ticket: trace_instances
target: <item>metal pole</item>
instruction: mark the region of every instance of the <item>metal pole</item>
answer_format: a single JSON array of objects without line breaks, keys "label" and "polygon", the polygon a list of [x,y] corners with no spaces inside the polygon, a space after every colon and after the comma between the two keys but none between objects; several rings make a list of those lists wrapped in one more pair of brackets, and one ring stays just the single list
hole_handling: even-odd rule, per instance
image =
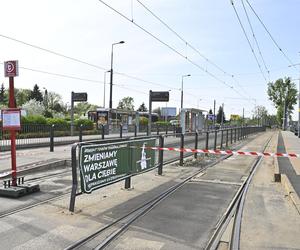
[{"label": "metal pole", "polygon": [[216,102],[216,100],[214,100],[214,114],[213,123],[215,129],[216,116],[215,118],[215,116]]},{"label": "metal pole", "polygon": [[221,138],[220,147],[222,150],[223,146],[223,138],[224,132],[222,128],[221,133]]},{"label": "metal pole", "polygon": [[72,174],[72,187],[70,200],[69,211],[74,212],[75,207],[75,203],[77,188],[78,184],[77,179],[78,178],[77,173],[77,161],[76,163],[77,144],[72,145],[71,154]]},{"label": "metal pole", "polygon": [[206,140],[205,149],[208,150],[209,144],[209,132],[206,132]]},{"label": "metal pole", "polygon": [[[11,157],[12,175],[12,186],[17,186],[17,178],[16,159],[16,131],[12,130],[10,131],[11,139]],[[14,91],[14,77],[9,77],[9,108],[16,108],[15,102]]]},{"label": "metal pole", "polygon": [[[160,150],[159,153],[159,162],[158,171],[158,175],[162,175],[163,169],[163,150]],[[164,138],[163,136],[159,136],[159,144],[160,148],[163,148],[164,146]]]},{"label": "metal pole", "polygon": [[73,97],[74,93],[72,90],[71,95],[71,118],[70,116],[71,120],[71,136],[73,136],[74,132],[74,104]]},{"label": "metal pole", "polygon": [[298,98],[298,138],[300,138],[300,132],[299,134],[300,128],[300,75],[299,78],[299,83]]},{"label": "metal pole", "polygon": [[181,146],[180,150],[181,148],[180,155],[180,160],[179,165],[182,166],[183,166],[183,151],[182,151],[184,147],[184,135],[185,134],[181,133],[180,137],[181,139],[181,141],[180,148]]},{"label": "metal pole", "polygon": [[112,109],[112,99],[113,83],[113,45],[115,44],[112,44],[111,53],[111,62],[110,77],[110,97],[109,104],[109,108]]},{"label": "metal pole", "polygon": [[50,131],[50,152],[54,152],[54,125],[55,127],[54,123],[52,126],[51,124]]},{"label": "metal pole", "polygon": [[79,142],[82,142],[82,134],[83,130],[83,126],[82,123],[79,127]]},{"label": "metal pole", "polygon": [[[198,149],[198,133],[196,130],[195,135],[195,149]],[[194,153],[194,159],[197,159],[197,153],[198,152]]]},{"label": "metal pole", "polygon": [[182,75],[181,89],[181,111],[183,108],[183,77]]},{"label": "metal pole", "polygon": [[215,131],[214,144],[214,150],[218,149],[217,148],[217,135],[218,131],[216,129]]},{"label": "metal pole", "polygon": [[221,128],[223,128],[224,112],[224,103],[222,103],[222,107],[221,120]]},{"label": "metal pole", "polygon": [[152,90],[150,90],[149,93],[149,108],[148,123],[148,127],[147,134],[149,137],[151,133],[151,129],[152,113],[152,100],[151,98],[152,94]]}]

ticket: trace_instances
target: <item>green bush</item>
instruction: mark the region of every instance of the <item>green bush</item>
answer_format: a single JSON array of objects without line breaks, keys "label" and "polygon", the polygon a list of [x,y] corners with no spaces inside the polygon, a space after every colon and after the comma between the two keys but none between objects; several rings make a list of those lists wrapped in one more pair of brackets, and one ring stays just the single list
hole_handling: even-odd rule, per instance
[{"label": "green bush", "polygon": [[155,122],[155,125],[160,126],[168,126],[171,124],[169,122],[163,121],[159,121]]},{"label": "green bush", "polygon": [[66,119],[58,118],[47,118],[46,121],[47,119],[47,124],[49,125],[64,126],[65,126],[65,127],[69,125],[68,121],[64,120]]},{"label": "green bush", "polygon": [[142,125],[147,125],[148,123],[148,118],[144,117],[140,117],[139,120],[139,124]]},{"label": "green bush", "polygon": [[94,124],[93,121],[92,121],[88,119],[78,119],[74,121],[74,124],[77,129],[78,129],[80,125],[83,125],[83,128],[86,130],[92,130],[94,128]]},{"label": "green bush", "polygon": [[21,122],[22,124],[31,125],[46,125],[47,123],[47,119],[43,116],[37,115],[33,116],[34,115],[30,116],[25,116],[27,117],[23,116],[21,118]]}]

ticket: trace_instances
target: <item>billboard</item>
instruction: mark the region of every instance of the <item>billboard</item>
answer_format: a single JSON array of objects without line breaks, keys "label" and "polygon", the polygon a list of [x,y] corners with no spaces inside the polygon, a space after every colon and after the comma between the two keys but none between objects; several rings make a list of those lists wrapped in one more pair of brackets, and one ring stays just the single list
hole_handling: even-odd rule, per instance
[{"label": "billboard", "polygon": [[176,107],[162,107],[161,110],[161,114],[162,116],[166,116],[170,117],[169,116],[173,117],[176,116]]}]

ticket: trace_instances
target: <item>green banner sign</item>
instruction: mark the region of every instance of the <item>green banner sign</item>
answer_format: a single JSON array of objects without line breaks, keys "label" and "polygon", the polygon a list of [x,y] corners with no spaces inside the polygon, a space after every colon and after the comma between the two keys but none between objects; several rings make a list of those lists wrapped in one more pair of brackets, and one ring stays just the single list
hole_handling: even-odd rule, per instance
[{"label": "green banner sign", "polygon": [[132,140],[129,142],[121,142],[97,145],[85,145],[80,147],[79,164],[82,191],[86,193],[90,193],[94,190],[102,186],[123,178],[126,176],[139,173],[155,167],[155,151],[147,149],[147,147],[155,146],[156,139],[145,139],[141,140]]}]

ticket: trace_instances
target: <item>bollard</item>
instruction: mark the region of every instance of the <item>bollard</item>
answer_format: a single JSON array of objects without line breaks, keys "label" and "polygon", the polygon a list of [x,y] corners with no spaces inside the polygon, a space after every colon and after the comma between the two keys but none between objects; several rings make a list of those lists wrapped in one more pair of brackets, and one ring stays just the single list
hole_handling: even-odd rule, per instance
[{"label": "bollard", "polygon": [[208,145],[209,147],[208,143],[209,145],[209,133],[207,130],[206,135],[206,140],[205,149],[208,150]]},{"label": "bollard", "polygon": [[237,129],[235,127],[234,132],[234,142],[236,142],[237,136]]},{"label": "bollard", "polygon": [[224,130],[222,128],[221,132],[221,136],[220,149],[223,149],[223,134]]},{"label": "bollard", "polygon": [[[196,130],[195,135],[195,148],[197,151],[198,147],[198,133]],[[194,159],[197,159],[197,152],[195,152],[194,155]]]},{"label": "bollard", "polygon": [[180,160],[179,165],[182,166],[183,166],[183,155],[184,141],[184,135],[182,132],[180,135],[181,140],[180,149],[181,149],[180,154]]},{"label": "bollard", "polygon": [[149,130],[149,126],[147,126],[146,130],[147,136],[151,136],[150,135],[149,131],[150,132]]},{"label": "bollard", "polygon": [[79,127],[79,142],[82,142],[82,134],[83,130],[83,126],[82,123]]},{"label": "bollard", "polygon": [[[158,171],[158,175],[162,175],[163,171],[163,155],[164,151],[162,150],[160,150],[159,153],[159,160]],[[159,147],[162,148],[164,147],[164,138],[163,136],[159,136]]]},{"label": "bollard", "polygon": [[134,137],[137,137],[137,125],[135,125],[134,128]]},{"label": "bollard", "polygon": [[230,130],[226,129],[226,148],[228,148],[228,131]]},{"label": "bollard", "polygon": [[53,125],[55,124],[51,125],[50,130],[50,152],[54,152],[54,129],[55,125]]},{"label": "bollard", "polygon": [[166,125],[166,136],[168,133],[168,125]]},{"label": "bollard", "polygon": [[124,137],[123,136],[123,126],[124,125],[120,124],[120,138]]},{"label": "bollard", "polygon": [[125,184],[124,188],[126,189],[130,189],[131,185],[131,177],[127,177],[125,180]]},{"label": "bollard", "polygon": [[218,131],[216,129],[215,131],[214,144],[214,150],[218,149],[217,148],[217,135]]},{"label": "bollard", "polygon": [[101,124],[102,136],[102,140],[104,140],[105,136],[105,128],[103,124]]},{"label": "bollard", "polygon": [[157,124],[157,135],[159,135],[159,126]]},{"label": "bollard", "polygon": [[231,136],[230,141],[232,145],[233,142],[233,129],[231,127]]}]

